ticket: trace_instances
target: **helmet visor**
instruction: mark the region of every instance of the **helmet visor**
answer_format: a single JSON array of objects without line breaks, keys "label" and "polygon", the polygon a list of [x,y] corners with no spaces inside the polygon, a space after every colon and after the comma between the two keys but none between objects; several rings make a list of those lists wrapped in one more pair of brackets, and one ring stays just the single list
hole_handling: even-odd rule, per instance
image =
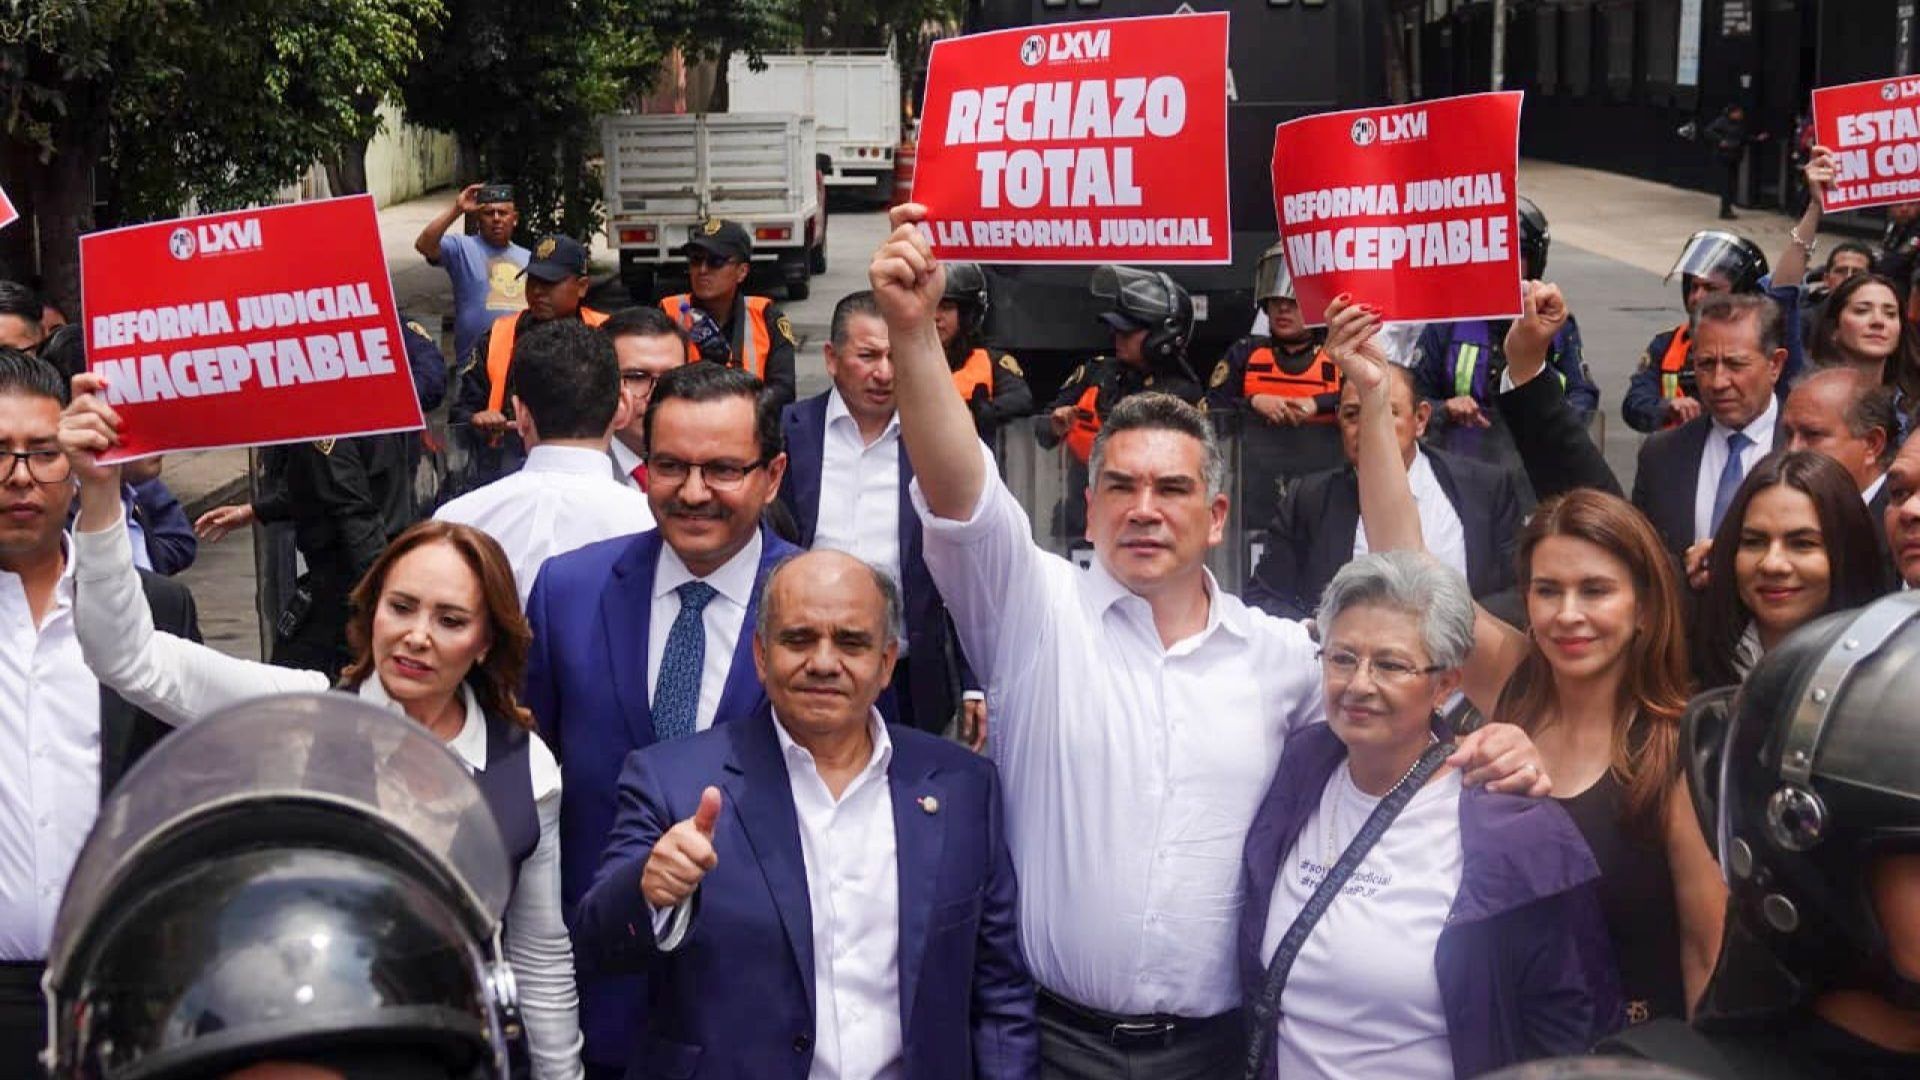
[{"label": "helmet visor", "polygon": [[[346,693],[321,693],[264,698],[232,706],[174,732],[145,756],[104,802],[95,825],[81,849],[55,921],[48,966],[57,975],[100,908],[113,900],[117,884],[137,870],[141,854],[185,825],[236,805],[294,802],[338,811],[345,829],[358,822],[398,833],[465,893],[457,899],[481,925],[497,924],[511,889],[510,871],[496,820],[463,762],[424,727]],[[261,822],[261,838],[270,840],[273,821]]]},{"label": "helmet visor", "polygon": [[1255,280],[1256,302],[1264,304],[1267,300],[1277,298],[1296,299],[1294,288],[1280,245],[1275,245],[1262,255],[1257,267]]},{"label": "helmet visor", "polygon": [[1744,279],[1758,276],[1754,271],[1751,243],[1734,234],[1720,231],[1703,231],[1690,237],[1666,278],[1669,283],[1678,276],[1713,277],[1734,288],[1739,288]]},{"label": "helmet visor", "polygon": [[1166,279],[1160,274],[1131,267],[1110,265],[1095,268],[1090,289],[1095,297],[1111,301],[1118,312],[1143,325],[1161,321],[1177,314],[1177,305]]}]

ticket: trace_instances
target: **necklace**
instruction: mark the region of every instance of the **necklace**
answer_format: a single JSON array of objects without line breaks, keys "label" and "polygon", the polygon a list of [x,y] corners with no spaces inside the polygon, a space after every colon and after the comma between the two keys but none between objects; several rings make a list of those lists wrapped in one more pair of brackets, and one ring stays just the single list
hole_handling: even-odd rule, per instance
[{"label": "necklace", "polygon": [[[1343,801],[1337,794],[1322,817],[1323,868],[1329,872],[1343,848],[1336,845],[1336,835],[1339,831],[1335,819]],[[1405,784],[1420,764],[1420,757],[1416,757],[1414,761],[1387,792],[1375,800],[1376,804],[1391,795]],[[1340,772],[1337,777],[1338,781],[1358,791],[1357,785],[1352,781],[1350,762],[1343,761]],[[1439,739],[1430,736],[1430,745]]]}]

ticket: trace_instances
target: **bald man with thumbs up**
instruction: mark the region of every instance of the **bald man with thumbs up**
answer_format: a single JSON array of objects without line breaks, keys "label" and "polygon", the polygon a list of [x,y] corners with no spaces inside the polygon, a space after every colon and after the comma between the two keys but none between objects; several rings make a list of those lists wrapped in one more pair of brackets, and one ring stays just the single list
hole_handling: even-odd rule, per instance
[{"label": "bald man with thumbs up", "polygon": [[573,920],[577,965],[582,974],[644,973],[649,983],[644,1028],[625,1077],[966,1080],[1035,1077],[1039,1066],[1033,985],[1018,952],[1015,879],[1003,836],[999,777],[989,761],[932,735],[884,724],[874,706],[899,654],[900,592],[890,578],[850,555],[826,550],[794,556],[767,575],[752,650],[770,705],[755,716],[633,752],[622,771],[618,820],[596,879]]}]

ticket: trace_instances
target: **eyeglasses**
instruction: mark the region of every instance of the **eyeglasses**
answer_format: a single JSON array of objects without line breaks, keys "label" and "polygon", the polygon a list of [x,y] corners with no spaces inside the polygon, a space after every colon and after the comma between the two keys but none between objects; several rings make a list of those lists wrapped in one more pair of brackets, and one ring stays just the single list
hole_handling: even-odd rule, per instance
[{"label": "eyeglasses", "polygon": [[1337,649],[1325,649],[1320,651],[1319,657],[1327,673],[1347,681],[1356,676],[1363,665],[1369,669],[1377,682],[1388,684],[1406,684],[1423,676],[1447,670],[1439,665],[1419,666],[1407,661],[1389,657],[1362,657],[1350,651]]},{"label": "eyeglasses", "polygon": [[742,485],[750,474],[767,463],[765,459],[744,463],[724,461],[690,462],[656,455],[648,458],[647,465],[650,482],[677,485],[685,482],[693,473],[698,472],[706,486],[718,490],[732,490]]},{"label": "eyeglasses", "polygon": [[649,391],[656,381],[656,376],[648,372],[637,370],[620,371],[620,379],[624,387],[638,391]]},{"label": "eyeglasses", "polygon": [[0,484],[10,481],[19,465],[24,462],[29,479],[39,484],[54,484],[68,479],[71,474],[71,465],[64,452],[58,449],[38,449],[22,452],[0,450],[0,462],[4,462],[4,468],[0,468]]},{"label": "eyeglasses", "polygon": [[711,269],[717,269],[725,267],[734,261],[730,256],[709,253],[691,252],[686,255],[690,269],[699,269],[703,267]]}]

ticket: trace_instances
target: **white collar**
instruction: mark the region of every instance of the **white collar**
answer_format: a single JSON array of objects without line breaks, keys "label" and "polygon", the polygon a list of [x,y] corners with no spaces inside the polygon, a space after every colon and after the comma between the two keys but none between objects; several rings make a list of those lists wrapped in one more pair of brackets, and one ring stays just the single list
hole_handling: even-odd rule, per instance
[{"label": "white collar", "polygon": [[[1779,397],[1770,389],[1767,408],[1758,416],[1738,431],[1747,436],[1763,454],[1771,452],[1779,407]],[[1711,430],[1725,441],[1735,430],[1723,424],[1716,418],[1711,421]]]},{"label": "white collar", "polygon": [[[1870,504],[1884,486],[1887,474],[1883,471],[1867,488],[1862,491],[1861,496],[1863,503]],[[1883,523],[1875,522],[1876,528],[1884,528]]]},{"label": "white collar", "polygon": [[[852,416],[836,386],[829,389],[825,425],[830,428],[843,420],[854,425],[858,434],[858,420]],[[890,416],[887,424],[879,435],[869,445],[874,445],[898,434],[899,426],[899,416],[897,408]]]},{"label": "white collar", "polygon": [[750,604],[763,546],[761,533],[757,525],[753,535],[744,547],[718,569],[703,578],[695,576],[663,537],[659,560],[655,570],[653,596],[658,599],[690,581],[701,580],[710,585],[721,595],[743,608]]},{"label": "white collar", "polygon": [[[484,771],[487,760],[487,739],[484,715],[471,686],[464,683],[460,687],[464,708],[464,720],[460,731],[444,744],[474,771]],[[405,716],[404,708],[389,695],[376,673],[362,682],[354,691],[363,700]]]},{"label": "white collar", "polygon": [[530,448],[522,471],[534,473],[610,476],[605,453],[594,449],[543,443]]},{"label": "white collar", "polygon": [[634,470],[642,464],[642,458],[616,436],[611,440],[609,450],[613,460],[622,476],[631,476]]},{"label": "white collar", "polygon": [[[868,762],[861,772],[861,777],[884,771],[890,764],[893,748],[887,727],[877,709],[870,707],[868,721],[872,752]],[[791,765],[802,761],[810,767],[817,767],[811,752],[796,742],[775,712],[773,718],[776,735],[784,759]]]},{"label": "white collar", "polygon": [[[1221,588],[1209,569],[1203,567],[1203,583],[1209,598],[1207,621],[1202,631],[1185,640],[1196,642],[1205,640],[1217,628],[1223,628],[1245,640],[1251,637],[1244,608],[1237,605]],[[1152,619],[1150,604],[1114,577],[1097,553],[1085,573],[1089,576],[1096,613],[1101,615],[1117,604],[1130,600],[1137,604],[1151,625]]]}]

